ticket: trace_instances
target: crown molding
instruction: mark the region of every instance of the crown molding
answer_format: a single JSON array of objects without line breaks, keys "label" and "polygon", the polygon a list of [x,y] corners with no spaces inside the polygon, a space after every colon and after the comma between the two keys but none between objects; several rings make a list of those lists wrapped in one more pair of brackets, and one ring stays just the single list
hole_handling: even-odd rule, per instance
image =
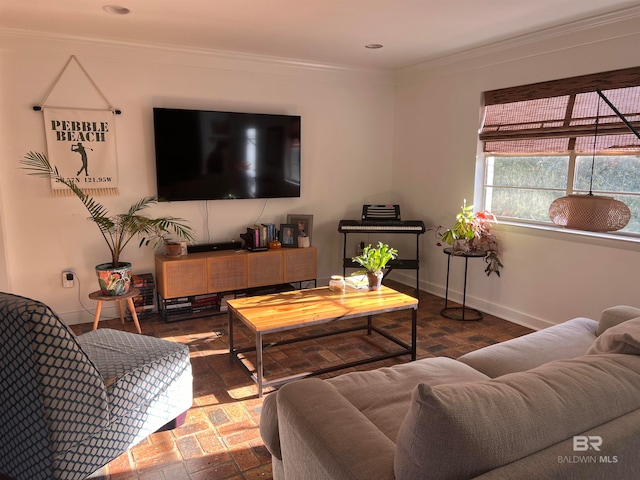
[{"label": "crown molding", "polygon": [[[59,47],[51,47],[51,44],[73,44],[74,50],[79,44],[91,48],[103,48],[127,51],[133,56],[139,55],[146,60],[152,58],[154,63],[162,63],[192,67],[214,68],[228,70],[239,70],[286,75],[326,75],[330,77],[345,78],[351,77],[360,79],[367,78],[375,82],[393,85],[393,74],[391,70],[357,67],[317,62],[307,60],[231,51],[155,43],[137,42],[69,35],[20,29],[0,28],[0,46],[5,47],[13,42],[18,42],[23,45],[32,42],[54,49]],[[149,51],[154,51],[158,55],[150,58]]]},{"label": "crown molding", "polygon": [[[565,24],[514,37],[474,48],[460,51],[447,55],[426,60],[422,62],[395,70],[396,80],[406,80],[413,76],[478,59],[484,57],[507,53],[514,50],[579,33],[629,21],[640,20],[640,6],[628,8],[578,21]],[[621,32],[616,32],[605,39],[612,39],[628,35]],[[640,34],[640,24],[635,32]],[[541,50],[538,54],[547,53]],[[516,54],[514,58],[522,58]]]}]

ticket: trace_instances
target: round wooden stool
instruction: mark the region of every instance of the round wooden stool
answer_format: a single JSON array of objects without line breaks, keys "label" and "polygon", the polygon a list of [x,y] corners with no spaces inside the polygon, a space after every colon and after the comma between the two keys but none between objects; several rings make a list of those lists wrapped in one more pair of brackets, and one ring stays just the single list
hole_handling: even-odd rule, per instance
[{"label": "round wooden stool", "polygon": [[141,330],[133,301],[133,297],[140,295],[140,289],[133,287],[132,286],[126,294],[124,294],[115,296],[103,295],[101,291],[96,291],[89,294],[89,298],[97,301],[97,305],[95,315],[93,326],[93,330],[96,330],[98,326],[103,301],[117,301],[118,304],[121,322],[124,326],[124,313],[122,301],[126,299],[137,333],[141,334]]}]

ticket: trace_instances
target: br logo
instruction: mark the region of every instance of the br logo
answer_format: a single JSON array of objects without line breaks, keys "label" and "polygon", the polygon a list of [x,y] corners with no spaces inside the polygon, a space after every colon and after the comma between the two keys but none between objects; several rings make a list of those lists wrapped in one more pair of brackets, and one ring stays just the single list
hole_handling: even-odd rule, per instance
[{"label": "br logo", "polygon": [[602,438],[599,436],[573,436],[573,451],[587,451],[589,450],[600,451],[600,447],[602,444]]}]

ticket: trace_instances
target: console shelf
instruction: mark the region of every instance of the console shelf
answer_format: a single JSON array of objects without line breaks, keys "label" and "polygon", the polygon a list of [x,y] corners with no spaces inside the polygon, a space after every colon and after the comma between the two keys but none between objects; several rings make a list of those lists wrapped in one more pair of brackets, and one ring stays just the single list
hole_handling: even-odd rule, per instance
[{"label": "console shelf", "polygon": [[212,307],[199,306],[194,308],[194,303],[212,294],[250,294],[253,289],[264,287],[274,287],[279,285],[312,281],[315,286],[317,275],[317,247],[291,248],[275,249],[262,252],[249,252],[245,250],[230,250],[194,253],[176,258],[170,258],[164,255],[156,255],[155,262],[159,310],[166,321],[179,320],[215,314],[220,309],[213,306],[213,302],[202,302]]}]

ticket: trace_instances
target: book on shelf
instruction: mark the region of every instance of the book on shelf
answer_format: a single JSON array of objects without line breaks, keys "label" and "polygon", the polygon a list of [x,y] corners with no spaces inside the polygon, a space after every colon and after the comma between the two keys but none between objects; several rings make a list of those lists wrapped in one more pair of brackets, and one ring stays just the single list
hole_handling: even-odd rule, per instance
[{"label": "book on shelf", "polygon": [[141,288],[154,285],[154,281],[153,277],[151,273],[146,273],[142,274],[132,274],[132,282],[133,286],[137,288]]},{"label": "book on shelf", "polygon": [[183,303],[166,304],[165,307],[166,310],[171,310],[178,309],[186,307],[191,307],[193,303],[189,302],[181,302]]},{"label": "book on shelf", "polygon": [[178,297],[169,299],[165,299],[164,302],[165,305],[177,304],[181,303],[188,302],[190,301],[190,297],[186,296],[187,297]]}]

